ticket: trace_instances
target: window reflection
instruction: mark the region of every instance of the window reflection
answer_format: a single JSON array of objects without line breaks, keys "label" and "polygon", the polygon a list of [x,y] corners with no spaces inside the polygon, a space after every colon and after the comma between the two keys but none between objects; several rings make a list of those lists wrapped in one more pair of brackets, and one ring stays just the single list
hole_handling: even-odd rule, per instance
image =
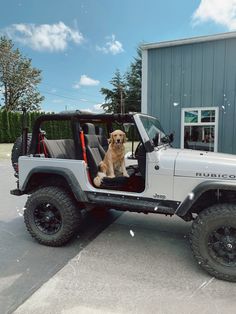
[{"label": "window reflection", "polygon": [[185,115],[184,122],[187,123],[197,123],[198,121],[198,111],[185,111]]},{"label": "window reflection", "polygon": [[208,151],[214,151],[214,136],[215,126],[185,126],[184,129],[184,148]]},{"label": "window reflection", "polygon": [[215,122],[215,110],[202,110],[201,113],[201,122]]}]

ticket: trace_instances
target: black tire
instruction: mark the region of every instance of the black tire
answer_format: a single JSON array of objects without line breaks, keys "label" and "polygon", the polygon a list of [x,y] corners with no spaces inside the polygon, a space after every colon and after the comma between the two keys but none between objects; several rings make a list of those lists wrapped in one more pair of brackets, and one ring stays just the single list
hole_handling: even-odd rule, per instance
[{"label": "black tire", "polygon": [[62,189],[54,186],[50,186],[48,187],[42,187],[32,193],[26,202],[24,214],[24,220],[27,228],[32,237],[33,237],[40,243],[49,246],[61,246],[67,243],[72,237],[76,235],[81,225],[82,215],[76,203],[69,194]]},{"label": "black tire", "polygon": [[200,266],[213,276],[220,279],[229,281],[236,282],[236,204],[218,204],[202,211],[192,224],[192,229],[190,237],[191,247],[194,255]]},{"label": "black tire", "polygon": [[[23,155],[22,146],[22,136],[21,136],[17,138],[13,146],[11,154],[11,159],[12,165],[15,171],[17,171],[17,165],[19,157]],[[32,136],[33,135],[29,133],[27,139],[27,152],[28,152],[30,147]]]}]

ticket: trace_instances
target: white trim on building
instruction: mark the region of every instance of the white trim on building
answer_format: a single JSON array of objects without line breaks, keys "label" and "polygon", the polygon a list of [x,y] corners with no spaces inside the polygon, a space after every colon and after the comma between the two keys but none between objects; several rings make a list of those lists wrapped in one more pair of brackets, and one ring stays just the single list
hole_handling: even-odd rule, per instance
[{"label": "white trim on building", "polygon": [[147,50],[143,50],[142,53],[142,87],[141,92],[142,90],[141,103],[141,112],[143,113],[147,113],[147,101],[148,93],[147,89],[148,81],[147,83],[148,71],[148,54]]},{"label": "white trim on building", "polygon": [[218,34],[205,36],[195,37],[185,39],[181,39],[169,41],[160,42],[147,44],[142,45],[141,48],[144,52],[144,50],[159,48],[169,47],[174,46],[185,45],[190,44],[207,42],[212,41],[220,40],[225,39],[236,38],[236,33],[235,31],[233,32],[222,33]]}]

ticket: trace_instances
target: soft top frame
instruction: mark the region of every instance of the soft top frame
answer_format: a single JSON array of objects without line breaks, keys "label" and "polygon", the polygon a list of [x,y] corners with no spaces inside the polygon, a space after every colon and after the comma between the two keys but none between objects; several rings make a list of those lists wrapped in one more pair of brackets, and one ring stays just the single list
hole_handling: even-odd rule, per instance
[{"label": "soft top frame", "polygon": [[[77,110],[74,112],[65,112],[53,114],[44,114],[38,117],[35,122],[32,131],[32,138],[31,145],[29,150],[29,154],[35,154],[37,150],[38,140],[38,135],[40,131],[41,124],[46,121],[71,121],[73,130],[77,129],[77,134],[79,128],[74,126],[80,123],[90,122],[93,123],[103,123],[101,122],[110,123],[114,122],[123,123],[134,123],[134,117],[135,113],[127,114],[94,114]],[[76,142],[76,136],[74,133],[74,138]]]}]

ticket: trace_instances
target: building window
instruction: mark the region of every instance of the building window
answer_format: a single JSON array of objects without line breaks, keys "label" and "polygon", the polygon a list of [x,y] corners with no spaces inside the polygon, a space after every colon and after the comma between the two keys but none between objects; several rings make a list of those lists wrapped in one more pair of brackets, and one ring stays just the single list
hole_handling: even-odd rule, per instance
[{"label": "building window", "polygon": [[218,108],[216,107],[204,108],[182,108],[181,131],[181,148],[192,149],[217,152],[218,136]]}]

